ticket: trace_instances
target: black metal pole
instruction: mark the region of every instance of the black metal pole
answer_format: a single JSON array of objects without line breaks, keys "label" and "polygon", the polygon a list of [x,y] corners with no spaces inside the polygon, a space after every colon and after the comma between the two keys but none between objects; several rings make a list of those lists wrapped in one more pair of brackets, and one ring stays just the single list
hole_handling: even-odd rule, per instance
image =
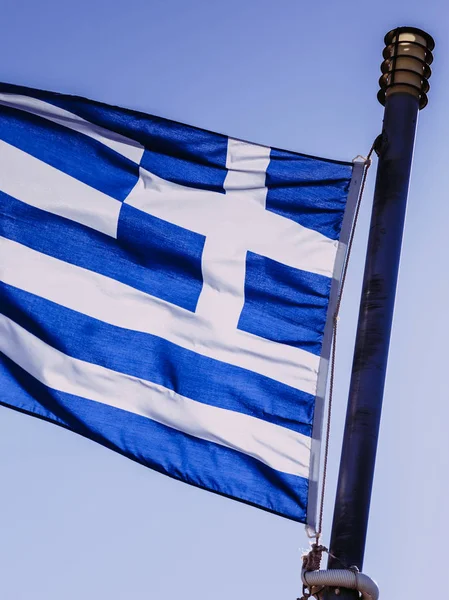
[{"label": "black metal pole", "polygon": [[[355,566],[361,571],[363,563],[385,379],[403,230],[418,112],[424,98],[403,83],[398,92],[384,94],[385,108],[383,130],[378,151],[379,157],[356,340],[345,428],[330,545],[331,554],[328,565],[329,570]],[[337,593],[340,600],[352,600],[360,597],[357,592],[341,588]],[[335,589],[330,589],[324,594],[327,600],[336,598]],[[421,32],[426,41],[431,37]],[[430,40],[428,50],[434,48]]]}]

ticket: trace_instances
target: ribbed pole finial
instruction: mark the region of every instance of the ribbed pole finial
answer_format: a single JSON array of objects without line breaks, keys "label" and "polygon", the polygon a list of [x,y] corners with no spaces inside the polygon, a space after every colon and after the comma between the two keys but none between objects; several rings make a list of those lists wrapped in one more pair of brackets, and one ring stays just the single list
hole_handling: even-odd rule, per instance
[{"label": "ribbed pole finial", "polygon": [[430,65],[433,60],[432,51],[435,45],[433,38],[427,33],[418,28],[410,27],[398,27],[385,35],[385,47],[383,53],[384,60],[381,66],[382,75],[379,81],[380,89],[378,96],[379,101],[383,106],[389,96],[399,92],[411,94],[419,99],[419,109],[424,108],[428,102],[427,93],[430,87],[428,81],[431,75]]}]

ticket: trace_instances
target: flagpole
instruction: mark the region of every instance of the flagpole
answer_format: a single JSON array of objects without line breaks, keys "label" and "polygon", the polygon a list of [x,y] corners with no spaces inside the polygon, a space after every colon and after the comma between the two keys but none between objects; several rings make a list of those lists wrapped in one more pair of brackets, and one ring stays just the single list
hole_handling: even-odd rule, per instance
[{"label": "flagpole", "polygon": [[[416,28],[402,27],[389,32],[385,37],[384,61],[378,99],[385,106],[383,130],[376,148],[379,157],[354,355],[330,546],[329,569],[340,569],[354,566],[362,571],[381,413],[383,394],[405,215],[418,111],[427,104],[428,80],[434,42],[430,35]],[[352,600],[359,598],[358,591],[342,589],[337,590],[330,588],[325,594],[326,599]]]}]

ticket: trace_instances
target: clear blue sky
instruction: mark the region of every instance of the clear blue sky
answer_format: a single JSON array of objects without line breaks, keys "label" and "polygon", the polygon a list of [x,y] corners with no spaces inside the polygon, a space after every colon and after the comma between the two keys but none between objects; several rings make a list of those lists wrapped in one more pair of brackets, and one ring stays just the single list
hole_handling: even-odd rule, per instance
[{"label": "clear blue sky", "polygon": [[[0,0],[0,80],[85,96],[163,116],[241,138],[311,154],[348,160],[367,151],[381,128],[382,110],[376,99],[384,33],[399,24],[423,27],[437,39],[429,106],[421,113],[405,234],[365,568],[380,583],[383,598],[422,599],[423,573],[444,556],[448,538],[449,409],[447,340],[449,332],[449,280],[446,266],[449,253],[449,114],[449,5],[446,0],[361,2],[357,0],[303,2],[299,0],[144,0],[122,1]],[[300,595],[300,551],[308,546],[303,526],[165,478],[78,436],[38,420],[0,408],[0,597],[5,600],[176,600],[293,600]],[[337,387],[324,541],[328,542],[369,215],[375,171],[373,167],[365,199],[341,320]]]}]

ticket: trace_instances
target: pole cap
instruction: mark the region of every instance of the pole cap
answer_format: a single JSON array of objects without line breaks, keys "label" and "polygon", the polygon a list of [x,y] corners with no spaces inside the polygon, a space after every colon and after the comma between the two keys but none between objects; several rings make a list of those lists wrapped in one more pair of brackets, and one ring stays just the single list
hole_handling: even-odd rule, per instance
[{"label": "pole cap", "polygon": [[389,96],[399,92],[411,94],[419,99],[419,109],[424,108],[428,102],[427,93],[430,87],[428,81],[431,75],[430,65],[433,60],[432,50],[436,47],[433,38],[427,33],[420,29],[412,27],[398,27],[387,33],[384,39],[385,45],[383,52],[384,61],[381,66],[382,75],[379,81],[380,89],[377,96],[380,103],[385,106],[386,101]]}]

